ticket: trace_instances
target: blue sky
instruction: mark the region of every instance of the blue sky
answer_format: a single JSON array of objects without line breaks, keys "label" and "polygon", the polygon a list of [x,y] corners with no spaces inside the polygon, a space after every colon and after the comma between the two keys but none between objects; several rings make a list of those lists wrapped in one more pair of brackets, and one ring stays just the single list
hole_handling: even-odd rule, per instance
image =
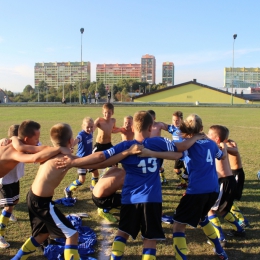
[{"label": "blue sky", "polygon": [[1,1],[0,14],[0,88],[17,92],[22,91],[27,84],[34,86],[34,66],[36,62],[75,61],[81,61],[81,39],[80,28],[84,27],[85,31],[83,35],[83,61],[91,61],[91,80],[95,82],[95,74],[96,64],[103,63],[140,63],[141,55],[150,54],[155,56],[157,65],[156,83],[161,82],[161,69],[163,61],[172,61],[175,65],[175,84],[186,82],[196,78],[198,82],[218,88],[222,88],[224,84],[224,67],[232,67],[233,53],[233,34],[238,34],[235,44],[234,67],[260,67],[260,46],[259,19],[260,1],[254,0],[241,1],[229,0],[196,0],[84,0],[55,0],[35,1],[31,0],[15,1]]}]

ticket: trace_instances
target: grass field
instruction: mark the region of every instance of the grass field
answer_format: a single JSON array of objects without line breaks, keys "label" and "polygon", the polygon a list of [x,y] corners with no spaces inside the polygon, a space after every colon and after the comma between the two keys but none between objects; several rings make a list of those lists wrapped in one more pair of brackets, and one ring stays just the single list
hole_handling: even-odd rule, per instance
[{"label": "grass field", "polygon": [[[259,259],[260,251],[260,232],[259,228],[260,220],[260,209],[259,205],[260,197],[260,183],[256,178],[256,174],[260,167],[259,163],[260,153],[259,145],[260,141],[260,108],[247,108],[187,107],[155,107],[156,121],[161,121],[170,124],[172,113],[177,110],[182,110],[185,117],[192,113],[196,113],[202,117],[205,133],[211,124],[221,124],[227,126],[230,131],[230,138],[235,140],[238,144],[246,177],[243,199],[237,204],[251,223],[251,227],[246,229],[246,237],[230,239],[226,251],[230,259],[240,260],[245,259]],[[49,138],[49,130],[51,126],[59,122],[70,123],[75,136],[81,129],[82,119],[87,115],[94,119],[103,115],[101,106],[96,105],[93,107],[0,107],[1,122],[0,131],[0,138],[6,137],[9,125],[20,123],[24,120],[29,119],[39,122],[41,126],[41,143],[51,145]],[[111,245],[118,225],[105,223],[97,214],[96,208],[91,199],[91,194],[89,190],[89,179],[83,186],[75,192],[77,202],[74,208],[58,206],[65,214],[76,212],[86,212],[91,216],[83,223],[96,231],[98,239],[96,247],[96,253],[92,256],[99,260],[108,259]],[[30,228],[25,198],[39,166],[29,163],[26,167],[26,174],[21,180],[21,199],[14,212],[18,219],[18,223],[9,223],[6,234],[6,240],[12,245],[7,249],[0,249],[0,260],[6,260],[11,258],[30,235]],[[206,239],[201,229],[195,229],[187,228],[186,238],[189,251],[188,257],[195,260],[208,259],[219,259],[214,255],[210,246],[206,243]],[[177,179],[173,173],[173,161],[165,161],[164,165],[168,181],[168,185],[163,186],[163,209],[166,214],[172,214],[182,195],[182,191],[176,191]],[[172,226],[163,224],[167,240],[157,244],[157,259],[173,259],[172,236]],[[124,259],[141,259],[142,243],[140,236],[134,241],[129,239],[126,249]],[[137,111],[151,109],[151,107],[128,107],[116,107],[114,116],[117,120],[117,126],[122,126],[123,116],[132,115]],[[56,190],[54,199],[63,197],[63,188],[77,177],[76,169],[71,169],[61,184]],[[30,259],[47,259],[42,256],[41,251],[37,251]],[[113,144],[120,142],[120,134],[114,134],[112,140]],[[229,230],[229,226],[223,222],[223,228],[225,232]],[[162,135],[171,138],[167,132]]]}]

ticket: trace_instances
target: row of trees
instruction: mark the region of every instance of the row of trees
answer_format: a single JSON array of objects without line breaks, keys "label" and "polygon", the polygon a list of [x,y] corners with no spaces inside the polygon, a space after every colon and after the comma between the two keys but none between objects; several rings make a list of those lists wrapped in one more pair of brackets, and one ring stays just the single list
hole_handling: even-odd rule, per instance
[{"label": "row of trees", "polygon": [[[87,97],[90,93],[93,99],[94,98],[96,90],[102,99],[106,99],[107,93],[109,91],[103,83],[104,82],[91,82],[87,80],[82,82],[82,86],[80,86],[80,82],[78,82],[74,85],[69,84],[65,84],[56,88],[48,86],[46,82],[42,81],[34,88],[30,85],[25,86],[22,93],[16,94],[10,91],[5,91],[11,101],[16,102],[61,102],[65,98],[66,102],[78,102],[79,96],[79,89],[82,89],[80,94],[84,93]],[[110,90],[112,92],[112,96],[115,101],[131,101],[131,97],[136,93],[147,93],[155,91],[162,88],[165,88],[166,86],[162,84],[154,85],[150,85],[145,82],[137,82],[130,79],[128,80],[119,80],[117,84],[113,86]]]}]

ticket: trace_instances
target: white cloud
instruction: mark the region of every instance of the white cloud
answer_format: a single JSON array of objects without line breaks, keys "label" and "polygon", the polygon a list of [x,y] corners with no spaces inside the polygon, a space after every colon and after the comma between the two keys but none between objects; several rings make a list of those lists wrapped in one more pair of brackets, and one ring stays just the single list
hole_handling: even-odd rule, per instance
[{"label": "white cloud", "polygon": [[0,35],[0,43],[2,43],[4,41],[2,37]]},{"label": "white cloud", "polygon": [[34,86],[34,71],[32,66],[31,66],[23,64],[13,67],[0,66],[0,77],[1,79],[0,84],[0,88],[10,90],[14,92],[18,92],[22,91],[27,84]]}]

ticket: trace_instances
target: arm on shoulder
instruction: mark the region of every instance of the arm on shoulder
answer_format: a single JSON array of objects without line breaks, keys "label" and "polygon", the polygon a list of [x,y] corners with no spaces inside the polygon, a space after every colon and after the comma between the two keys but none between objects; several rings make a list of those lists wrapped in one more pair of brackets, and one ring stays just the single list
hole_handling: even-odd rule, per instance
[{"label": "arm on shoulder", "polygon": [[226,159],[227,155],[227,145],[225,143],[221,142],[219,145],[219,147],[222,151],[223,155],[222,154],[221,160],[222,160]]},{"label": "arm on shoulder", "polygon": [[92,168],[95,169],[104,168],[113,165],[117,163],[126,157],[130,155],[136,154],[140,153],[143,147],[142,145],[133,144],[130,148],[107,159],[104,153],[105,152],[97,152],[88,156],[80,158],[72,159],[71,162],[68,162],[67,165],[68,168],[75,167],[85,168],[88,169]]},{"label": "arm on shoulder", "polygon": [[163,152],[153,151],[146,148],[144,148],[139,156],[142,157],[152,157],[164,159],[173,160],[177,160],[181,158],[182,157],[182,153],[180,152],[167,151]]},{"label": "arm on shoulder", "polygon": [[[25,154],[21,152],[16,151],[12,152],[11,156],[13,160],[21,162],[28,163],[43,162],[60,153],[61,151],[61,147],[45,147],[47,148],[39,152],[32,154]],[[69,152],[69,149],[68,150]]]},{"label": "arm on shoulder", "polygon": [[15,150],[19,151],[17,152],[29,153],[34,154],[32,153],[37,153],[47,148],[49,146],[39,146],[27,145],[23,143],[22,142],[18,137],[14,136],[10,139],[12,139],[12,144]]},{"label": "arm on shoulder", "polygon": [[198,140],[206,138],[205,134],[197,134],[195,135],[190,138],[189,138],[182,142],[176,143],[174,143],[177,148],[178,152],[182,152],[188,149]]},{"label": "arm on shoulder", "polygon": [[161,128],[166,131],[168,131],[168,124],[166,124],[162,122],[161,123]]},{"label": "arm on shoulder", "polygon": [[239,154],[238,149],[236,142],[235,142],[232,140],[228,140],[226,144],[227,146],[227,153],[232,155],[235,156]]},{"label": "arm on shoulder", "polygon": [[113,133],[122,133],[124,128],[118,127],[113,127],[112,132]]}]

